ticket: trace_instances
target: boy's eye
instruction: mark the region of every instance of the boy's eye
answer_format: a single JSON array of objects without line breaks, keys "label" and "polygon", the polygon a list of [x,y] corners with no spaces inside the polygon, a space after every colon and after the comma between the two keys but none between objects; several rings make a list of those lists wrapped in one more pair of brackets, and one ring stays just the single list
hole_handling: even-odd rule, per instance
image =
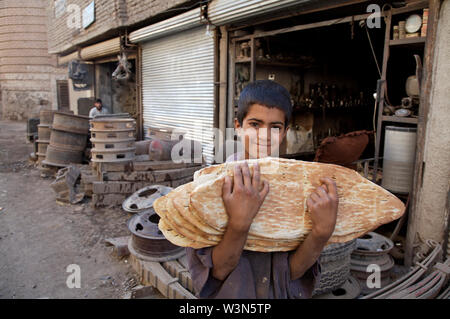
[{"label": "boy's eye", "polygon": [[259,125],[259,124],[255,122],[251,122],[250,125],[250,126],[254,127],[258,127]]}]

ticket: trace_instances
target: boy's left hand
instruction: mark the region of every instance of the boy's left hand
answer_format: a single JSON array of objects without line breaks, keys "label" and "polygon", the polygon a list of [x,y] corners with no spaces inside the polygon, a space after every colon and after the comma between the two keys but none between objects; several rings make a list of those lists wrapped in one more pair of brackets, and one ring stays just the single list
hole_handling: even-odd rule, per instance
[{"label": "boy's left hand", "polygon": [[331,236],[334,230],[336,222],[338,206],[338,200],[336,184],[331,178],[321,178],[320,180],[323,184],[316,189],[309,197],[307,200],[307,205],[308,209],[311,214],[311,218],[313,223],[313,227],[312,231],[315,235],[324,240],[328,240]]}]

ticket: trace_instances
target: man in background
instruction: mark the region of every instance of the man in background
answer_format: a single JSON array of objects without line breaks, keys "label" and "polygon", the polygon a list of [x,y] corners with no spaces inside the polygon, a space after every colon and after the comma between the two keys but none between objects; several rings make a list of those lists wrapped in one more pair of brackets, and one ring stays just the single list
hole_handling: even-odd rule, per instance
[{"label": "man in background", "polygon": [[103,107],[102,100],[97,98],[94,104],[94,107],[90,110],[89,115],[90,118],[93,118],[99,115],[111,114],[107,108]]}]

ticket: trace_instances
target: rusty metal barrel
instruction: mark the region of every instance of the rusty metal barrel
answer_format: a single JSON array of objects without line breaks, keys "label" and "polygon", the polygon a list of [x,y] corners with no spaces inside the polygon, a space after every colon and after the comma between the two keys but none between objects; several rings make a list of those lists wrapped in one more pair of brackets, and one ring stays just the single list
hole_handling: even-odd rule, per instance
[{"label": "rusty metal barrel", "polygon": [[90,121],[91,140],[92,146],[91,153],[92,157],[91,158],[92,162],[128,162],[134,160],[136,151],[135,140],[136,121],[132,118],[115,117],[103,117],[99,118],[95,118]]},{"label": "rusty metal barrel", "polygon": [[50,139],[51,129],[51,125],[41,124],[39,124],[38,127],[38,138],[41,140],[49,141]]},{"label": "rusty metal barrel", "polygon": [[53,122],[53,118],[54,114],[56,111],[52,110],[41,110],[40,113],[40,125],[49,126],[51,126]]},{"label": "rusty metal barrel", "polygon": [[36,141],[38,144],[38,151],[36,154],[38,158],[38,164],[41,164],[46,157],[46,151],[49,144],[51,131],[51,126],[53,122],[53,118],[55,111],[51,110],[40,110],[40,123],[38,126],[38,140]]},{"label": "rusty metal barrel", "polygon": [[84,150],[85,150],[87,142],[87,136],[89,132],[89,117],[70,114],[71,113],[55,112],[54,114],[50,137],[49,144],[47,148],[46,157],[42,163],[46,165],[61,167],[65,167],[72,163],[82,163]]},{"label": "rusty metal barrel", "polygon": [[38,162],[40,165],[45,158],[46,156],[46,151],[50,141],[51,125],[43,124],[39,124],[38,127],[38,140],[36,141],[38,145],[38,151],[36,154],[38,158]]}]

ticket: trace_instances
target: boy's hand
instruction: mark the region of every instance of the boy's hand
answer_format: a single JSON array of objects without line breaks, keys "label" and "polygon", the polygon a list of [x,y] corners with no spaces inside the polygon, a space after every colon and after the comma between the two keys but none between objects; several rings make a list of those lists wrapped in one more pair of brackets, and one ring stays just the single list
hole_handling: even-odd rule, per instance
[{"label": "boy's hand", "polygon": [[311,218],[313,223],[313,227],[312,232],[318,237],[327,241],[331,236],[334,230],[336,222],[338,206],[338,199],[336,185],[332,179],[328,178],[321,178],[320,180],[323,184],[316,189],[307,200],[307,207],[311,214]]},{"label": "boy's hand", "polygon": [[228,217],[229,217],[228,226],[232,230],[240,232],[248,232],[251,224],[266,196],[269,191],[269,185],[267,181],[260,182],[260,172],[259,165],[255,163],[253,177],[250,176],[250,171],[247,163],[240,165],[236,165],[234,168],[234,175],[233,182],[229,176],[227,176],[223,185],[222,196]]}]

